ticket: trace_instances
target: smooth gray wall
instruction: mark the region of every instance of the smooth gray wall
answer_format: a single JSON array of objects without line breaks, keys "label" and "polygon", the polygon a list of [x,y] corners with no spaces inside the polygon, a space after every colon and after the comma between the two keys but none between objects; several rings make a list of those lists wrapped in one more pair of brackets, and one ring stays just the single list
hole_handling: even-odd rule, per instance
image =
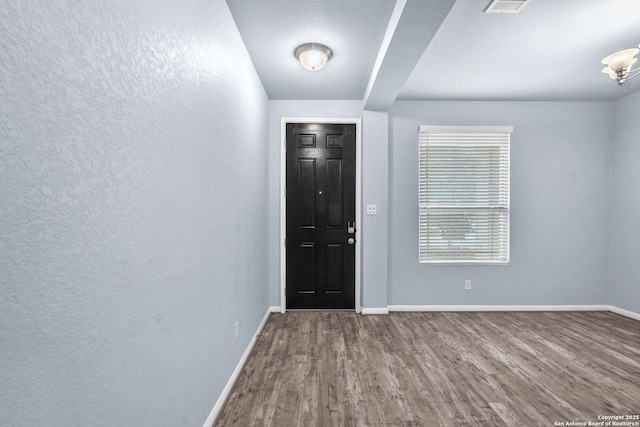
[{"label": "smooth gray wall", "polygon": [[[140,0],[89,2],[39,0],[3,1],[0,22],[0,276],[0,425],[14,426],[202,426],[267,310],[267,215],[255,206],[267,206],[268,100],[224,0]],[[239,321],[239,339],[234,341],[235,321]]]},{"label": "smooth gray wall", "polygon": [[[391,210],[390,235],[390,305],[557,305],[607,304],[610,155],[613,109],[611,103],[487,102],[407,102],[396,102],[390,112],[392,125],[390,202]],[[436,125],[514,125],[511,146],[511,264],[506,266],[444,266],[420,265],[417,260],[418,126],[423,124]],[[464,291],[464,279],[472,279],[472,291]]]},{"label": "smooth gray wall", "polygon": [[640,314],[640,166],[640,91],[614,102],[613,157],[613,174],[611,194],[611,230],[610,253],[610,281],[609,294],[610,304]]},{"label": "smooth gray wall", "polygon": [[[362,173],[363,178],[362,219],[364,233],[361,237],[362,249],[362,305],[366,312],[366,308],[386,308],[388,304],[388,261],[389,183],[389,118],[387,112],[369,111],[364,110],[363,114]],[[377,215],[367,215],[367,204],[375,204],[377,208]]]}]

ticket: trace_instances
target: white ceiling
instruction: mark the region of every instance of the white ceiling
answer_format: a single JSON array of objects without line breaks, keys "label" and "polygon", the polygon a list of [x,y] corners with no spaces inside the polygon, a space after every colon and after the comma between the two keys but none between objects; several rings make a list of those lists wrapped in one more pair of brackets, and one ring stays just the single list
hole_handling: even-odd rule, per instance
[{"label": "white ceiling", "polygon": [[[395,2],[389,0],[226,0],[268,95],[270,99],[362,99]],[[322,71],[306,71],[293,55],[297,46],[309,42],[323,43],[333,50],[333,57]]]},{"label": "white ceiling", "polygon": [[[491,0],[261,0],[226,0],[270,99],[337,99],[364,100],[368,109],[388,109],[394,100],[553,100],[586,101],[613,100],[640,90],[640,77],[621,88],[601,71],[601,58],[615,51],[638,46],[640,42],[640,0],[534,0],[519,14],[483,14]],[[294,48],[305,42],[318,42],[331,46],[335,55],[323,70],[316,72],[304,71],[293,55]]]}]

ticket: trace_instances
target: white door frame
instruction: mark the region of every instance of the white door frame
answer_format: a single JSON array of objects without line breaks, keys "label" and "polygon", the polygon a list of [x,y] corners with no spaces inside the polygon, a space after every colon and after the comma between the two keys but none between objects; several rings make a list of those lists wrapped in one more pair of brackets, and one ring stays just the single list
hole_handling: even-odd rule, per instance
[{"label": "white door frame", "polygon": [[356,124],[356,207],[355,262],[355,312],[361,313],[361,247],[360,242],[362,234],[361,205],[361,118],[311,118],[281,117],[281,150],[280,163],[281,167],[280,198],[280,272],[281,294],[280,303],[281,313],[285,313],[286,309],[286,249],[285,245],[286,231],[286,123],[318,123],[341,124]]}]

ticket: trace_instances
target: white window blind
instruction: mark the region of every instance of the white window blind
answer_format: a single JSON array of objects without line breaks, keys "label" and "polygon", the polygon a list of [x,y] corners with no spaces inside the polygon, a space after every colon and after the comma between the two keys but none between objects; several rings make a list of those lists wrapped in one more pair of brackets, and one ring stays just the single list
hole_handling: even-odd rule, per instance
[{"label": "white window blind", "polygon": [[484,263],[505,264],[509,262],[510,242],[510,135],[513,127],[501,126],[419,126],[419,263]]}]

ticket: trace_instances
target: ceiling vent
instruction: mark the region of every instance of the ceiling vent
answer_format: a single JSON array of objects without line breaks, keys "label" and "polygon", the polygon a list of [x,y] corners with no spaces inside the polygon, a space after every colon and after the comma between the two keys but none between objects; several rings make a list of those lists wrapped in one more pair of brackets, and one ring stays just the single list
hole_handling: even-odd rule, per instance
[{"label": "ceiling vent", "polygon": [[490,4],[485,11],[485,13],[518,13],[532,0],[493,0]]}]

